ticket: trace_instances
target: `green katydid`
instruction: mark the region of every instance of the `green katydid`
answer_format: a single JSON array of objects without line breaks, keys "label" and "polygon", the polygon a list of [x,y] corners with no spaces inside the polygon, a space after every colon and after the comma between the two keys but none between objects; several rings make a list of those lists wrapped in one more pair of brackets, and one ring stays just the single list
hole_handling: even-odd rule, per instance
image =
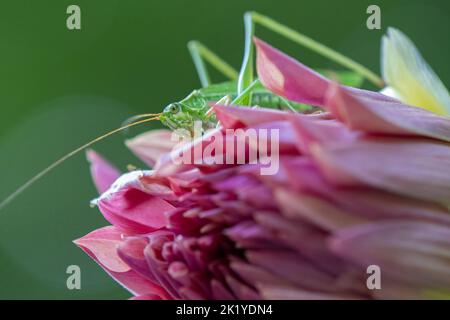
[{"label": "green katydid", "polygon": [[[305,47],[351,70],[346,72],[332,72],[339,82],[352,86],[359,86],[364,78],[381,87],[384,81],[373,72],[349,58],[302,34],[273,20],[268,17],[255,12],[248,12],[244,15],[245,37],[245,51],[240,73],[202,44],[196,41],[189,42],[188,46],[201,82],[202,88],[195,90],[182,100],[168,105],[161,113],[138,115],[129,119],[124,125],[92,140],[60,158],[34,176],[12,193],[0,203],[0,210],[33,184],[65,161],[96,143],[116,133],[127,129],[133,126],[155,120],[159,120],[172,130],[182,128],[190,130],[195,121],[202,121],[204,129],[216,126],[216,121],[210,112],[210,103],[219,101],[231,105],[256,106],[268,108],[282,108],[302,112],[314,110],[314,106],[307,106],[291,102],[270,92],[264,88],[254,76],[254,49],[253,38],[256,23]],[[211,84],[205,63],[206,61],[229,79],[229,81],[217,84]]]}]

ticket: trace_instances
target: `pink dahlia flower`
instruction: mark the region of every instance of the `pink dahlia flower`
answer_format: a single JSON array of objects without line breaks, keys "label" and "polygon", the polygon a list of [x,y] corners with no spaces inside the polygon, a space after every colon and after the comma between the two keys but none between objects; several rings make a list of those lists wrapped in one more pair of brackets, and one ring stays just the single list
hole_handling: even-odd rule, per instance
[{"label": "pink dahlia flower", "polygon": [[[229,164],[175,164],[170,156],[173,145],[168,131],[149,132],[127,142],[132,151],[155,169],[150,171],[136,171],[122,175],[93,152],[89,153],[94,181],[102,195],[95,201],[103,215],[112,225],[94,231],[75,242],[111,275],[137,298],[148,299],[355,299],[378,298],[423,298],[448,295],[450,291],[450,119],[399,102],[382,94],[337,85],[261,41],[256,40],[258,74],[263,84],[273,92],[294,101],[323,107],[324,113],[306,115],[267,109],[223,106],[215,106],[214,111],[222,127],[183,148],[184,153],[195,147],[206,148],[211,135],[224,135],[227,129],[279,129],[279,170],[273,175],[261,175],[259,163]],[[369,290],[366,284],[369,265],[377,265],[381,271],[381,289]],[[244,151],[248,153],[259,145],[247,144]],[[225,148],[214,156],[228,156]]]}]

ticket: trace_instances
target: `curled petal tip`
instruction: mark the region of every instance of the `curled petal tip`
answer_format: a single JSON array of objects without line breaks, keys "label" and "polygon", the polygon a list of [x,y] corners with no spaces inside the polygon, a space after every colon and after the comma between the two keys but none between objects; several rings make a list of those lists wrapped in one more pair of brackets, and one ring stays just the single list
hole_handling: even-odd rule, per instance
[{"label": "curled petal tip", "polygon": [[257,67],[258,75],[263,85],[273,92],[295,102],[311,104],[317,106],[322,106],[324,103],[324,96],[330,81],[318,73],[285,54],[274,48],[268,44],[258,39],[254,39],[257,49]]},{"label": "curled petal tip", "polygon": [[100,194],[106,191],[112,184],[120,175],[120,171],[112,165],[99,154],[91,149],[86,150],[86,159],[90,162],[91,166],[91,175],[95,185],[97,189]]}]

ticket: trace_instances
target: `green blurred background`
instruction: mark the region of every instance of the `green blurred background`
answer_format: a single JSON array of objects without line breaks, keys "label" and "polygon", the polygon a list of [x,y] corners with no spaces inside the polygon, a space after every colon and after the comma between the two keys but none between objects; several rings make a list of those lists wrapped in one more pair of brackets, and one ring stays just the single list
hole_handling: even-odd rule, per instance
[{"label": "green blurred background", "polygon": [[[1,0],[0,12],[0,199],[4,197],[31,176],[58,157],[94,137],[117,126],[126,118],[134,114],[161,110],[168,103],[181,98],[200,85],[186,47],[187,40],[199,39],[235,66],[239,68],[243,49],[243,13],[247,10],[255,10],[268,15],[346,54],[379,73],[379,50],[380,38],[388,26],[398,27],[410,36],[446,85],[450,84],[449,1],[405,1],[245,0],[160,0],[156,1],[116,0],[61,0],[47,1]],[[129,294],[109,278],[101,269],[73,244],[72,240],[107,224],[97,209],[88,207],[89,200],[96,196],[84,155],[80,154],[51,173],[0,213],[0,299],[29,298],[36,299],[127,298]],[[129,164],[142,166],[123,145],[123,140],[144,130],[160,126],[156,123],[132,130],[126,135],[118,135],[94,147],[123,169]],[[332,63],[259,27],[257,35],[313,67],[335,67]],[[82,31],[69,31],[66,27],[66,7],[75,3],[81,7]],[[82,273],[82,289],[69,291],[66,287],[67,265],[80,265]],[[366,25],[368,4],[377,4],[381,7],[382,30],[367,30]],[[220,81],[220,75],[212,74]]]}]

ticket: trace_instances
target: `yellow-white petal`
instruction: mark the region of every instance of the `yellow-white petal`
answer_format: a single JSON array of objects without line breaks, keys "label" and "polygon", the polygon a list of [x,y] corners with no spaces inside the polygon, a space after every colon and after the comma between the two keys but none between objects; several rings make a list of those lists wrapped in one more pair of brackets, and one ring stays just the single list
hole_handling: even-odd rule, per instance
[{"label": "yellow-white petal", "polygon": [[402,101],[408,104],[423,108],[442,115],[446,114],[450,115],[450,96],[448,91],[440,79],[423,58],[418,50],[409,38],[400,31],[393,28],[389,28],[387,33],[382,40],[382,75],[385,81],[395,92]]}]

